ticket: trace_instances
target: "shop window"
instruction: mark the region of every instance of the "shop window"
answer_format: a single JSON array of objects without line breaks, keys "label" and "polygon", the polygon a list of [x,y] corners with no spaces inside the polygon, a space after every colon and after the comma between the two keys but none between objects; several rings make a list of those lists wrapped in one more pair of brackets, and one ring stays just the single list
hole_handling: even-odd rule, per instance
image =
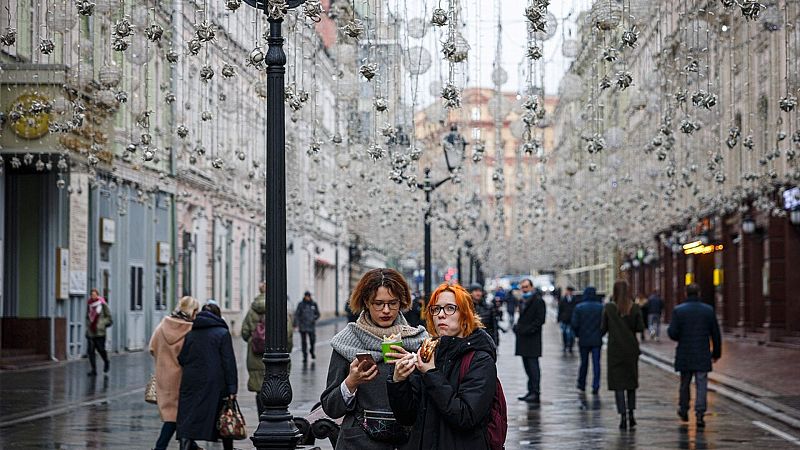
[{"label": "shop window", "polygon": [[143,277],[143,267],[139,266],[130,266],[130,311],[142,311]]},{"label": "shop window", "polygon": [[155,297],[155,310],[162,311],[167,309],[168,285],[168,271],[162,267],[156,268]]}]

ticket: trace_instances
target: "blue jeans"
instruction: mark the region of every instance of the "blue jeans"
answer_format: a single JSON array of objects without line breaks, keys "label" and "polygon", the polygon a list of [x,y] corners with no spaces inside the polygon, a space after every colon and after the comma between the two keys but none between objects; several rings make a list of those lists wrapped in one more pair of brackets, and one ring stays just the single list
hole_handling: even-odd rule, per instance
[{"label": "blue jeans", "polygon": [[563,347],[564,351],[568,350],[571,352],[574,345],[574,333],[572,329],[571,324],[563,322],[560,325],[562,333]]},{"label": "blue jeans", "polygon": [[588,357],[591,352],[592,358],[593,378],[592,387],[593,391],[599,390],[600,384],[600,364],[601,346],[591,347],[580,346],[580,365],[577,386],[580,390],[585,390],[588,367]]},{"label": "blue jeans", "polygon": [[176,422],[163,422],[161,432],[155,446],[155,450],[166,450],[176,430]]},{"label": "blue jeans", "polygon": [[648,314],[648,327],[652,337],[660,337],[661,317],[661,314]]},{"label": "blue jeans", "polygon": [[680,383],[679,400],[679,407],[681,411],[685,412],[689,410],[691,381],[694,376],[696,387],[695,408],[696,414],[701,416],[705,413],[707,406],[707,396],[708,372],[681,372],[680,374],[681,379]]}]

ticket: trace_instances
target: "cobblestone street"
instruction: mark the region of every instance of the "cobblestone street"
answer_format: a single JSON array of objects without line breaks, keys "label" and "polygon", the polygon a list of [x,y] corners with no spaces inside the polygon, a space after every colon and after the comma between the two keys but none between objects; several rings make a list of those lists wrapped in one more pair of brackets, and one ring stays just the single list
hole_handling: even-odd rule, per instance
[{"label": "cobblestone street", "polygon": [[[642,362],[637,416],[639,424],[635,432],[619,432],[612,393],[602,388],[599,396],[578,394],[574,386],[579,356],[562,356],[557,326],[550,317],[545,330],[544,355],[542,361],[542,406],[530,406],[515,399],[523,393],[526,380],[519,358],[513,356],[513,334],[502,335],[499,362],[499,375],[504,386],[509,406],[509,431],[507,448],[555,448],[606,449],[623,448],[664,449],[793,448],[798,442],[789,440],[796,432],[770,420],[739,404],[710,393],[706,431],[698,432],[693,423],[681,424],[675,414],[677,399],[677,376]],[[85,375],[89,365],[84,361],[61,364],[55,367],[0,373],[0,448],[55,448],[64,449],[95,448],[144,449],[152,447],[161,425],[156,408],[143,401],[143,388],[152,371],[152,360],[146,352],[113,356],[110,377],[93,380]],[[292,411],[295,415],[305,415],[316,402],[324,386],[330,350],[328,340],[345,322],[337,322],[319,327],[318,361],[302,366],[300,350],[293,351],[292,383],[294,392]],[[240,382],[240,402],[251,433],[256,424],[255,400],[253,394],[241,391],[246,384],[243,353],[246,349],[243,343],[236,345]],[[253,448],[248,440],[237,442],[238,448]],[[789,434],[781,438],[769,428]],[[220,444],[208,444],[204,448],[221,448]],[[318,443],[323,448],[331,448],[325,443]]]}]

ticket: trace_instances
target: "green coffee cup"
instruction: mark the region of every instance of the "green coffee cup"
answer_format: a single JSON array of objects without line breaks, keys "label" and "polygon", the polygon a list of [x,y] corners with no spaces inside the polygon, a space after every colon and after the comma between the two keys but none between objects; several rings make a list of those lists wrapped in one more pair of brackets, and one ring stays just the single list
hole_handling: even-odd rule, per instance
[{"label": "green coffee cup", "polygon": [[402,341],[398,341],[388,342],[382,342],[381,347],[382,347],[382,351],[384,362],[395,360],[397,358],[387,357],[387,353],[395,353],[395,350],[390,347],[394,345],[402,347]]}]

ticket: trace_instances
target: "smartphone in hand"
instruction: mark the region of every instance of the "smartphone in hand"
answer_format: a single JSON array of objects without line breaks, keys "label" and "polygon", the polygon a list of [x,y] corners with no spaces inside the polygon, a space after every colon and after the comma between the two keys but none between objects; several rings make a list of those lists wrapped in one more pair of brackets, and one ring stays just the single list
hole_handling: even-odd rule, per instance
[{"label": "smartphone in hand", "polygon": [[365,368],[370,369],[371,367],[376,365],[376,363],[373,357],[370,353],[366,352],[362,353],[358,353],[357,352],[356,357],[359,362],[360,363],[366,361],[368,362],[367,367]]}]

